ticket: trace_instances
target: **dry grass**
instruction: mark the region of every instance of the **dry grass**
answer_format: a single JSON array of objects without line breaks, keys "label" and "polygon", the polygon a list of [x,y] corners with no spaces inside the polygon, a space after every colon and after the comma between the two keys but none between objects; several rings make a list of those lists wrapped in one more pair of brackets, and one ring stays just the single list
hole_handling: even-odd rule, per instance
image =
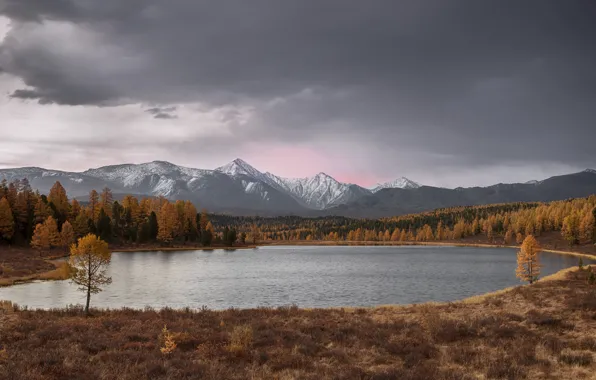
[{"label": "dry grass", "polygon": [[[596,288],[587,284],[585,271],[574,270],[565,272],[530,286],[521,286],[470,302],[353,309],[300,309],[296,307],[217,311],[203,310],[129,310],[94,310],[91,318],[83,318],[81,308],[45,311],[20,310],[10,303],[0,303],[0,378],[53,379],[71,378],[100,379],[446,379],[590,379],[596,369]],[[169,338],[171,350],[162,351]]]},{"label": "dry grass", "polygon": [[42,256],[36,251],[29,248],[12,248],[4,246],[0,246],[0,286],[8,286],[19,283],[37,280],[49,280],[64,279],[66,271],[62,262],[54,260],[55,258],[65,256],[65,252],[61,250],[54,250],[46,253]]}]

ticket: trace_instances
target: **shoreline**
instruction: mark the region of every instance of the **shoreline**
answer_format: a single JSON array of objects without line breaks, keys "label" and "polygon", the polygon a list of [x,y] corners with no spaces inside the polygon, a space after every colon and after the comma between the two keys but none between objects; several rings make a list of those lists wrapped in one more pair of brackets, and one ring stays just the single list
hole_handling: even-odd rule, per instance
[{"label": "shoreline", "polygon": [[[259,246],[385,246],[389,247],[396,246],[433,246],[456,247],[498,248],[520,249],[519,245],[492,244],[480,243],[437,242],[350,242],[342,241],[338,242],[330,241],[299,241],[298,243],[290,241],[282,241],[262,244]],[[544,248],[540,250],[546,252],[579,257],[583,257],[596,260],[596,254],[585,253],[572,251],[553,249],[546,249]]]},{"label": "shoreline", "polygon": [[180,251],[202,251],[225,250],[257,249],[259,245],[245,245],[241,246],[226,246],[218,247],[220,246],[212,247],[157,247],[145,248],[141,247],[129,248],[110,248],[111,253],[124,253],[147,252],[157,252],[161,251],[165,252]]}]

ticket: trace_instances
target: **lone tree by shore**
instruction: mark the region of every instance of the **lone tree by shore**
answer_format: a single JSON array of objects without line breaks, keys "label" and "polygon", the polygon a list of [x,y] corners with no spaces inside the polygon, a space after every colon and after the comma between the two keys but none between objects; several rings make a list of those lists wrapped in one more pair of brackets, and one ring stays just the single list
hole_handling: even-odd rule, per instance
[{"label": "lone tree by shore", "polygon": [[520,251],[517,254],[517,263],[516,276],[522,281],[526,281],[531,284],[539,279],[541,265],[539,261],[538,255],[541,251],[540,245],[532,235],[528,235],[523,241]]},{"label": "lone tree by shore", "polygon": [[95,294],[103,290],[101,286],[110,284],[112,281],[111,277],[106,276],[107,267],[111,259],[111,254],[108,248],[108,244],[92,233],[78,239],[78,243],[71,246],[69,264],[72,269],[71,280],[73,283],[79,285],[79,290],[87,292],[87,297],[85,310],[85,314],[89,315],[90,298],[92,293]]}]

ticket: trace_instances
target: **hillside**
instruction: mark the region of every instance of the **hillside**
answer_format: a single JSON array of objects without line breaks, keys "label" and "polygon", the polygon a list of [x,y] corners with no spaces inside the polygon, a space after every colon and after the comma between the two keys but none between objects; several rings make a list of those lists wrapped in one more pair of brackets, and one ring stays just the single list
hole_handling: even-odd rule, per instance
[{"label": "hillside", "polygon": [[586,197],[592,194],[596,194],[596,171],[590,169],[582,172],[554,177],[533,183],[520,184],[499,184],[487,187],[479,187],[450,189],[422,186],[418,188],[402,189],[383,189],[371,195],[364,196],[353,202],[327,210],[328,214],[356,217],[379,218],[428,211],[439,208],[518,202],[546,202],[571,198]]}]

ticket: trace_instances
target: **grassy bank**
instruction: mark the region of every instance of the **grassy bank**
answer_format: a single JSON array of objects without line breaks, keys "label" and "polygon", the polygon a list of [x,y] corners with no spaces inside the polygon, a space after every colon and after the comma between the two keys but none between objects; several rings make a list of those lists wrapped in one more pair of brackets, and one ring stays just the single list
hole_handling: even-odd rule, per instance
[{"label": "grassy bank", "polygon": [[[6,303],[0,313],[0,372],[6,378],[51,379],[57,378],[180,379],[455,379],[590,379],[595,369],[596,337],[596,289],[587,284],[585,271],[565,270],[530,286],[522,286],[472,300],[449,303],[350,309],[310,309],[288,308],[214,311],[206,310],[94,310],[91,318],[83,318],[79,309],[43,311],[25,311]],[[176,347],[162,352],[167,340]],[[162,333],[166,324],[168,333]]]}]

